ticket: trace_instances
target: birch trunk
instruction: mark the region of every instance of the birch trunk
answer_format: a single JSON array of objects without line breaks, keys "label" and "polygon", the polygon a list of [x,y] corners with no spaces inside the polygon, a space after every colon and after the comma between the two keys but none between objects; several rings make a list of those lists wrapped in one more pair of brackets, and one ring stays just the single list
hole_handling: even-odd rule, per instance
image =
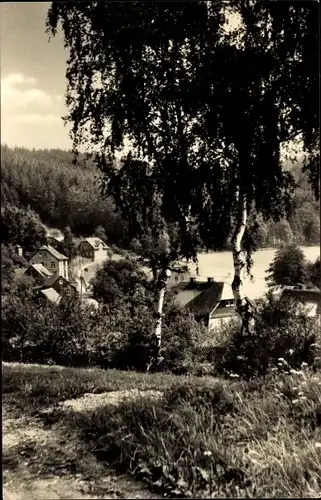
[{"label": "birch trunk", "polygon": [[231,243],[232,243],[232,247],[234,270],[234,277],[232,287],[235,302],[237,311],[240,314],[242,323],[241,334],[245,333],[249,334],[253,332],[254,324],[253,312],[251,309],[249,304],[246,300],[244,292],[244,283],[246,263],[246,257],[241,247],[242,240],[245,232],[248,216],[247,209],[246,196],[241,194],[239,196],[237,213],[236,218],[236,223]]},{"label": "birch trunk", "polygon": [[155,323],[155,327],[154,334],[157,347],[157,354],[158,356],[161,347],[162,333],[162,327],[163,311],[164,299],[169,278],[170,278],[171,272],[169,269],[165,269],[164,276],[162,280],[161,287],[158,297],[157,310],[157,315]]}]

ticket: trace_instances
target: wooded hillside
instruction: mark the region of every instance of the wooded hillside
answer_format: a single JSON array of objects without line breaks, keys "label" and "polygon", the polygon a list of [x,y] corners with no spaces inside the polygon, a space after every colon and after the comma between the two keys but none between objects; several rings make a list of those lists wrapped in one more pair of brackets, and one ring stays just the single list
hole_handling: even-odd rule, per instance
[{"label": "wooded hillside", "polygon": [[[42,222],[49,226],[61,229],[69,226],[75,235],[91,235],[95,229],[100,225],[104,227],[109,242],[124,246],[129,243],[126,231],[126,222],[116,213],[111,199],[105,199],[100,195],[99,182],[100,173],[91,160],[86,160],[84,156],[80,155],[76,164],[73,164],[73,154],[67,151],[59,150],[30,150],[23,148],[10,148],[4,145],[1,149],[1,186],[2,206],[9,204],[23,208],[29,206],[38,214]],[[292,166],[292,171],[298,185],[295,194],[295,211],[288,221],[266,224],[262,223],[258,232],[259,246],[272,245],[283,242],[287,243],[291,240],[298,244],[319,244],[320,238],[320,204],[313,198],[306,174],[301,172],[301,165]]]}]

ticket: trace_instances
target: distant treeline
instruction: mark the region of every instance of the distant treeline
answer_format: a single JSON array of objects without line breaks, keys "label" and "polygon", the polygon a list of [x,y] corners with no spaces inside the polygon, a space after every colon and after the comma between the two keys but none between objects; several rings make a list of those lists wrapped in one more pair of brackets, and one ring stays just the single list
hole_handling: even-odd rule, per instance
[{"label": "distant treeline", "polygon": [[[23,148],[11,148],[1,145],[1,186],[2,206],[8,204],[22,208],[29,207],[37,213],[44,224],[61,229],[69,226],[75,235],[91,235],[98,226],[103,226],[109,242],[125,247],[129,245],[127,226],[120,214],[116,213],[112,200],[103,198],[99,189],[99,172],[93,162],[80,155],[77,164],[73,165],[73,153],[60,150],[30,150]],[[260,223],[256,233],[259,247],[268,246],[276,246],[282,243],[311,244],[320,244],[320,205],[314,199],[305,174],[301,173],[301,166],[297,165],[291,168],[298,185],[295,194],[295,211],[288,221],[284,220],[277,223]]]}]

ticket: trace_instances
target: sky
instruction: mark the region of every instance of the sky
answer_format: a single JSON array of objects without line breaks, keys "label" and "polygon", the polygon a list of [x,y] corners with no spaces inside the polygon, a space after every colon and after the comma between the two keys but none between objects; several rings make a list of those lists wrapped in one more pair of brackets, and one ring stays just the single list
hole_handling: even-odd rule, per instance
[{"label": "sky", "polygon": [[64,96],[66,84],[65,76],[66,60],[69,53],[64,49],[62,35],[58,33],[49,43],[49,37],[45,30],[46,15],[51,2],[9,2],[0,4],[0,24],[1,70],[1,143],[11,146],[20,146],[32,149],[50,148],[71,149],[71,141],[68,135],[68,127],[64,125],[61,117],[68,113],[64,103]]},{"label": "sky", "polygon": [[[1,144],[6,144],[11,147],[16,146],[40,149],[48,148],[71,149],[72,143],[68,133],[70,126],[64,124],[62,117],[67,115],[67,109],[64,103],[64,96],[66,88],[65,74],[68,51],[64,49],[62,33],[58,31],[56,36],[49,41],[49,36],[46,32],[46,15],[52,2],[1,2],[0,6],[1,88]],[[230,16],[226,29],[232,29],[236,27],[239,21],[236,17]]]},{"label": "sky", "polygon": [[64,97],[66,85],[65,72],[68,53],[64,48],[62,34],[58,32],[56,36],[49,42],[49,37],[45,30],[46,16],[51,2],[1,2],[0,7],[1,88],[1,143],[11,147],[16,146],[39,149],[48,148],[70,149],[72,144],[68,134],[68,127],[63,124],[62,116],[68,115],[64,102]]}]

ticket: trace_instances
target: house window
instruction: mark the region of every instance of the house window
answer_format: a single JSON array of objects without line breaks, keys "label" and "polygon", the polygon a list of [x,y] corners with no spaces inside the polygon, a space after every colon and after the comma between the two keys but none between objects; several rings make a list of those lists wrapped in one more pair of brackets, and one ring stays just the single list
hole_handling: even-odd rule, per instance
[{"label": "house window", "polygon": [[51,268],[55,267],[56,266],[55,262],[51,262]]}]

